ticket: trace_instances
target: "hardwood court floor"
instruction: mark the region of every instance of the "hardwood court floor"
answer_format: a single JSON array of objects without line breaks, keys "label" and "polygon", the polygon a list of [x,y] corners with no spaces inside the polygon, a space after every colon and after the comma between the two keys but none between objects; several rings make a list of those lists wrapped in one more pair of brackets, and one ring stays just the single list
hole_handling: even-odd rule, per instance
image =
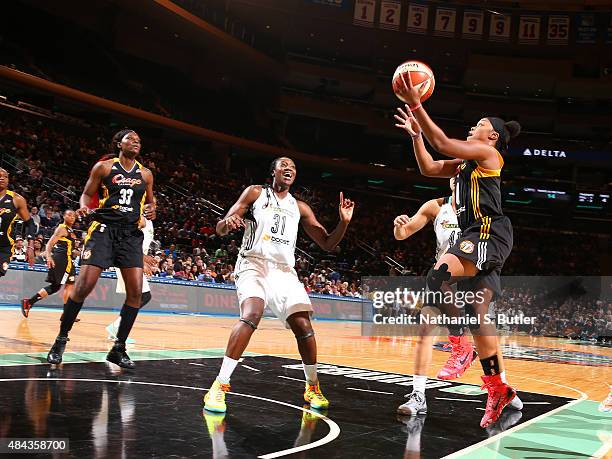
[{"label": "hardwood court floor", "polygon": [[[585,397],[600,402],[608,393],[608,383],[612,383],[612,349],[571,343],[565,340],[540,337],[517,336],[502,338],[503,346],[521,359],[508,357],[505,361],[509,382],[520,390],[574,398]],[[415,340],[411,337],[361,337],[360,324],[334,321],[315,321],[319,362],[395,373],[412,374]],[[131,335],[137,342],[130,348],[138,350],[224,348],[231,329],[237,319],[189,315],[149,314],[140,315]],[[3,308],[0,312],[0,354],[47,352],[57,334],[59,326],[59,312],[45,308],[39,309],[33,308],[28,319],[23,318],[18,309]],[[106,340],[105,326],[115,318],[114,313],[85,310],[80,314],[81,322],[75,324],[66,351],[71,352],[107,350],[110,342]],[[263,320],[247,350],[254,353],[291,358],[300,358],[292,334],[276,320]],[[434,349],[432,367],[428,376],[434,377],[450,354]],[[477,363],[460,379],[464,384],[480,384],[480,367]],[[439,341],[446,341],[446,337],[439,337]]]},{"label": "hardwood court floor", "polygon": [[[428,415],[401,419],[394,412],[410,389],[415,340],[411,337],[363,337],[358,323],[316,321],[321,380],[332,405],[328,413],[315,412],[302,405],[303,373],[292,334],[276,320],[263,320],[232,380],[232,391],[228,396],[228,412],[222,415],[202,412],[202,397],[218,371],[226,341],[236,318],[142,313],[131,335],[137,342],[128,349],[138,368],[125,372],[103,361],[110,343],[103,328],[115,318],[115,313],[84,310],[71,335],[61,367],[48,366],[44,358],[59,329],[59,310],[35,307],[25,320],[17,308],[2,307],[0,315],[0,438],[68,438],[71,446],[67,457],[106,457],[118,448],[130,457],[222,457],[228,450],[232,458],[261,457],[398,458],[527,458],[610,457],[612,416],[597,411],[597,404],[607,393],[612,357],[611,348],[587,346],[556,339],[522,337],[504,338],[508,376],[525,404],[522,412],[506,408],[496,424],[483,430],[478,425],[487,395],[471,384],[480,384],[480,369],[475,365],[458,382],[428,381]],[[449,356],[438,341],[434,347],[431,377]],[[169,437],[168,425],[175,426]]]}]

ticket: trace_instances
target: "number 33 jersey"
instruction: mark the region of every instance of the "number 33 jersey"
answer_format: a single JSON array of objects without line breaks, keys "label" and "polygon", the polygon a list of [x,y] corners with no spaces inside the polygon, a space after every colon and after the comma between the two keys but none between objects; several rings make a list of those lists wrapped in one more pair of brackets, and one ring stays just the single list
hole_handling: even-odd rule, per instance
[{"label": "number 33 jersey", "polygon": [[100,198],[98,208],[95,212],[95,219],[103,223],[113,225],[137,225],[141,217],[144,205],[146,190],[145,180],[142,176],[142,166],[137,160],[130,171],[125,170],[122,166],[118,158],[115,158],[111,167],[110,173],[102,179],[99,194]]},{"label": "number 33 jersey", "polygon": [[300,218],[300,211],[296,200],[289,192],[281,201],[270,187],[263,186],[260,196],[252,205],[245,217],[246,226],[240,252],[242,257],[253,257],[267,260],[293,267],[295,263],[295,250]]}]

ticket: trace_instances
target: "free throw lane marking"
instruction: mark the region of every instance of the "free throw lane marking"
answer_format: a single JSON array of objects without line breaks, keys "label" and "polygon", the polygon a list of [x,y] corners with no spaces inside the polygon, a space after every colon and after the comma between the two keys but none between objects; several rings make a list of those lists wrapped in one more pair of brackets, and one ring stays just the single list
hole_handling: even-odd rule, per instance
[{"label": "free throw lane marking", "polygon": [[372,390],[361,389],[359,388],[348,387],[345,389],[352,390],[366,392],[382,394],[393,395],[395,394],[392,392],[388,392]]}]

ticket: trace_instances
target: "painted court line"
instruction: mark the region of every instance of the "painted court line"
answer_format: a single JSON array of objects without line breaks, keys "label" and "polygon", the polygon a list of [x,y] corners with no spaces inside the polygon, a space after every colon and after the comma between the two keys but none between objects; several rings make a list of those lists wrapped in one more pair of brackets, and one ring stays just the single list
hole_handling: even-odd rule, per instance
[{"label": "painted court line", "polygon": [[242,364],[241,367],[246,368],[253,371],[258,372],[261,370],[254,368],[247,365]]},{"label": "painted court line", "polygon": [[[260,400],[286,406],[300,411],[307,412],[316,416],[326,422],[329,428],[328,434],[323,438],[312,443],[276,452],[266,454],[258,457],[262,459],[272,459],[307,450],[313,449],[331,442],[339,436],[340,432],[340,428],[334,421],[323,415],[315,411],[311,410],[284,402],[257,396],[232,392],[228,392],[228,394]],[[209,388],[160,383],[137,381],[115,380],[96,379],[74,378],[8,378],[6,379],[0,379],[0,382],[25,381],[71,381],[94,382],[121,384],[128,384],[169,387],[202,391],[208,391]]]},{"label": "painted court line", "polygon": [[395,394],[392,392],[388,392],[372,390],[361,389],[359,388],[348,387],[345,389],[352,390],[366,392],[382,394],[393,395]]},{"label": "painted court line", "polygon": [[549,402],[523,402],[524,405],[548,405],[551,403]]},{"label": "painted court line", "polygon": [[438,397],[434,397],[439,400],[457,401],[464,402],[468,402],[483,403],[483,401],[482,400],[472,399],[464,399],[452,398]]},{"label": "painted court line", "polygon": [[295,378],[279,375],[278,378],[280,378],[292,380],[303,382],[307,382],[305,380],[301,379]]},{"label": "painted court line", "polygon": [[[460,457],[470,452],[473,452],[491,443],[500,441],[502,438],[517,432],[534,423],[542,420],[552,415],[567,409],[587,399],[587,394],[577,389],[567,386],[542,380],[514,375],[514,377],[525,379],[530,379],[538,382],[542,382],[569,389],[580,394],[580,398],[571,401],[564,405],[517,425],[499,434],[493,436],[487,439],[444,457],[443,459],[451,459]],[[477,409],[485,411],[482,407]]]}]

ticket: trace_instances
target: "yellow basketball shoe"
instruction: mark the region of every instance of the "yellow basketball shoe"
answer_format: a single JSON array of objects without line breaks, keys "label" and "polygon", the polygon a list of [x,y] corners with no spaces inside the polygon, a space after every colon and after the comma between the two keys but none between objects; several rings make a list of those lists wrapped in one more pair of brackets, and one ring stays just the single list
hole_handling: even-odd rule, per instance
[{"label": "yellow basketball shoe", "polygon": [[316,385],[312,385],[306,382],[304,396],[305,401],[310,404],[311,408],[319,410],[328,408],[329,402],[326,397],[322,393],[320,387],[320,383],[317,381]]},{"label": "yellow basketball shoe", "polygon": [[212,386],[204,397],[204,408],[209,411],[222,413],[226,412],[225,393],[230,391],[230,384],[221,384],[216,378]]}]

